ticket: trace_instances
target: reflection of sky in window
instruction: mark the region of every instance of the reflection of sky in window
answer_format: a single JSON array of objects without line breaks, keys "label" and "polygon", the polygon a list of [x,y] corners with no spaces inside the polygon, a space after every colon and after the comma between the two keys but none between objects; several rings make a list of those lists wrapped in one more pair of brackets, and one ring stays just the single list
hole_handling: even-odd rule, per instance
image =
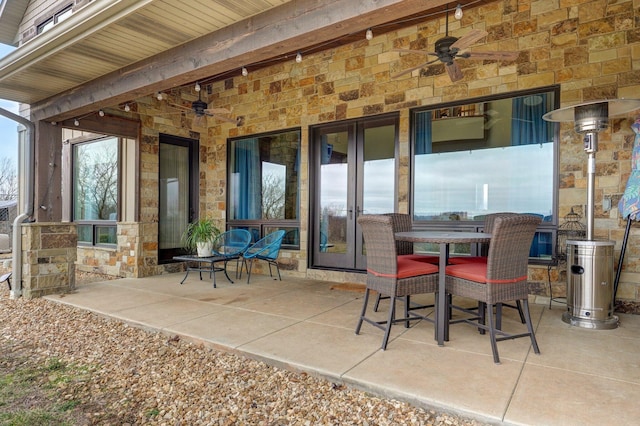
[{"label": "reflection of sky in window", "polygon": [[416,216],[438,216],[449,213],[466,213],[468,219],[491,212],[508,211],[538,213],[546,216],[551,214],[553,179],[553,144],[547,143],[540,145],[526,145],[469,151],[463,151],[437,154],[419,155],[415,157],[415,185],[414,210]]},{"label": "reflection of sky in window", "polygon": [[[395,158],[367,161],[364,168],[364,197],[364,214],[375,214],[393,212],[395,203]],[[346,215],[347,205],[347,164],[326,164],[322,166],[321,187],[321,208],[329,207],[332,212],[337,215]]]},{"label": "reflection of sky in window", "polygon": [[286,165],[279,164],[263,161],[262,164],[262,173],[263,185],[265,181],[265,178],[271,176],[272,183],[279,183],[280,188],[272,188],[275,189],[279,189],[283,193],[285,192],[286,178]]}]

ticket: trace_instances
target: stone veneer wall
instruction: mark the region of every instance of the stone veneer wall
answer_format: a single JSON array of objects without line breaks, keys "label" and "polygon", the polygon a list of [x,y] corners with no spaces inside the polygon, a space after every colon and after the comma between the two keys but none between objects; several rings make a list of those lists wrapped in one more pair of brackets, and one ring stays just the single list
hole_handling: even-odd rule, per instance
[{"label": "stone veneer wall", "polygon": [[[65,293],[75,288],[75,269],[77,234],[75,224],[46,223],[42,222],[22,225],[22,258],[23,297],[28,298],[40,297],[51,294]],[[14,281],[18,278],[14,277]]]},{"label": "stone veneer wall", "polygon": [[[297,127],[302,130],[301,165],[301,250],[283,252],[282,259],[295,267],[291,273],[335,280],[361,280],[362,274],[306,270],[308,224],[308,127],[312,125],[397,111],[400,115],[399,211],[408,212],[409,190],[409,108],[552,85],[560,85],[562,106],[605,98],[638,98],[640,91],[640,13],[637,1],[623,0],[617,2],[576,0],[568,1],[549,0],[529,1],[506,0],[464,9],[463,20],[450,22],[450,35],[460,36],[472,28],[486,29],[490,35],[472,48],[479,50],[515,50],[521,53],[515,62],[504,62],[459,60],[464,76],[462,81],[451,83],[442,64],[435,64],[398,79],[389,76],[426,60],[424,56],[400,54],[391,50],[396,47],[429,50],[444,33],[444,16],[396,31],[376,35],[371,41],[363,40],[316,54],[304,55],[302,63],[290,61],[251,71],[246,78],[238,74],[213,84],[202,96],[211,106],[232,108],[234,114],[245,118],[245,124],[239,127],[209,119],[207,128],[192,128],[190,115],[155,115],[173,110],[168,102],[149,97],[136,100],[143,126],[143,138],[141,142],[141,223],[157,223],[157,165],[158,133],[200,138],[200,209],[224,224],[226,203],[226,138]],[[597,238],[616,240],[616,262],[624,230],[624,222],[619,216],[617,206],[630,172],[633,135],[629,127],[635,117],[630,115],[612,120],[610,129],[600,134],[597,161],[595,229]],[[560,125],[559,217],[563,218],[572,208],[584,216],[586,197],[587,163],[580,138],[569,123]],[[618,298],[640,301],[640,227],[634,224],[631,229]],[[547,268],[531,266],[532,292],[547,294]],[[187,105],[198,96],[190,86],[168,92],[169,102]],[[564,294],[566,274],[553,268],[554,295]],[[611,210],[603,210],[604,199],[611,201]]]},{"label": "stone veneer wall", "polygon": [[158,268],[157,262],[158,232],[157,223],[131,223],[119,222],[117,226],[117,248],[103,247],[78,246],[78,258],[77,269],[86,272],[92,272],[128,278],[136,278],[161,274],[165,268]]}]

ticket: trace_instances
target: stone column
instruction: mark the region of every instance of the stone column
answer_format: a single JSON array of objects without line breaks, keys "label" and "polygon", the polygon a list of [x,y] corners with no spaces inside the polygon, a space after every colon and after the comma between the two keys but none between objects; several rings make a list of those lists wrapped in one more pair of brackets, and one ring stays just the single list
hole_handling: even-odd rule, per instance
[{"label": "stone column", "polygon": [[29,299],[51,294],[65,293],[75,289],[75,266],[77,247],[77,234],[76,225],[72,223],[55,223],[38,222],[22,225],[22,263],[23,297]]}]

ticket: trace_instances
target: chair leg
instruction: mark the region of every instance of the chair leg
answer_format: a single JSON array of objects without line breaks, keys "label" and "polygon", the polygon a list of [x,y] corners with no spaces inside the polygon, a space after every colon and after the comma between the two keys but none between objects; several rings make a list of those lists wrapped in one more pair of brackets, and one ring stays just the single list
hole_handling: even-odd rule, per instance
[{"label": "chair leg", "polygon": [[365,291],[363,302],[363,306],[360,315],[355,331],[355,333],[357,336],[360,332],[361,327],[366,313],[366,310],[370,293],[370,289],[366,288]]},{"label": "chair leg", "polygon": [[[276,268],[278,276],[278,278],[281,282],[281,277],[278,263],[276,262],[278,261],[274,261],[273,263]],[[271,266],[270,268],[270,273],[271,271]]]},{"label": "chair leg", "polygon": [[523,312],[528,331],[530,335],[532,345],[535,353],[539,354],[540,352],[535,335],[530,314],[528,300],[523,298],[522,302],[523,306],[522,312]]},{"label": "chair leg", "polygon": [[396,297],[391,295],[390,300],[391,305],[390,306],[388,319],[386,325],[386,327],[381,348],[382,350],[386,350],[389,338],[391,328],[395,318],[395,309]]},{"label": "chair leg", "polygon": [[526,319],[523,312],[522,304],[520,300],[517,300],[516,303],[516,307],[517,307],[520,318],[522,324],[524,324],[526,323]]},{"label": "chair leg", "polygon": [[502,303],[497,303],[496,306],[496,328],[499,330],[503,329],[502,328],[502,307],[503,307]]},{"label": "chair leg", "polygon": [[[479,320],[478,320],[480,324],[485,325],[486,323],[486,315],[487,307],[485,303],[483,302],[478,302],[478,308]],[[479,334],[485,335],[485,329],[480,327],[478,328]],[[491,314],[490,317],[492,316]]]},{"label": "chair leg", "polygon": [[253,263],[253,259],[250,259],[247,264],[247,273],[248,277],[247,280],[247,284],[249,284],[250,280],[251,272]]},{"label": "chair leg", "polygon": [[373,312],[378,312],[379,306],[380,300],[381,302],[382,297],[380,293],[377,293],[377,294],[373,310],[375,311]]},{"label": "chair leg", "polygon": [[408,295],[404,297],[404,312],[405,324],[405,328],[409,328],[410,326],[410,319],[409,315],[410,305],[410,296]]},{"label": "chair leg", "polygon": [[494,322],[493,309],[493,304],[487,304],[488,316],[488,324],[490,336],[492,352],[493,354],[494,363],[500,364],[497,346],[496,334],[496,330]]}]

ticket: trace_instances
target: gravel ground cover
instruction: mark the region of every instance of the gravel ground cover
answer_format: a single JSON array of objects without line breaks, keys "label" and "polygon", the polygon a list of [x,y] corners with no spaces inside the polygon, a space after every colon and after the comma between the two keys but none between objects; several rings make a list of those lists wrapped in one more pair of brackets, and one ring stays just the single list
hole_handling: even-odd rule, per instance
[{"label": "gravel ground cover", "polygon": [[[0,378],[25,370],[40,372],[41,377],[32,379],[33,387],[29,395],[13,402],[4,400],[0,392],[0,412],[45,404],[64,412],[64,424],[135,425],[142,424],[175,425],[479,425],[483,423],[446,413],[415,407],[402,402],[382,398],[310,375],[276,368],[261,362],[181,340],[178,336],[169,336],[135,327],[85,311],[41,299],[29,300],[10,300],[7,288],[0,290]],[[62,416],[50,422],[41,424],[62,424]]]}]

